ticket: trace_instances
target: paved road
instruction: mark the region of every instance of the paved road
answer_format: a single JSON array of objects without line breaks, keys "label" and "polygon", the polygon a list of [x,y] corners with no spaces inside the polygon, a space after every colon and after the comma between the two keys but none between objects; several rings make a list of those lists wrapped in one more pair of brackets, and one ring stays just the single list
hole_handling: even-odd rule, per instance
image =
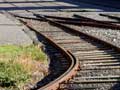
[{"label": "paved road", "polygon": [[0,45],[12,44],[17,45],[31,45],[32,43],[32,41],[29,37],[29,36],[24,33],[25,32],[21,30],[23,30],[23,26],[19,23],[16,21],[14,21],[8,18],[3,14],[0,14]]}]

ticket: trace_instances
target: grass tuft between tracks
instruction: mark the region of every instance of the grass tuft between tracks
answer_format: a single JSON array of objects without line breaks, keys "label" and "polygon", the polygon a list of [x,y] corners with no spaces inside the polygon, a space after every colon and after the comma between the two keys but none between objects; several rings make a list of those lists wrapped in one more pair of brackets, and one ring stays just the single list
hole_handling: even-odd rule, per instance
[{"label": "grass tuft between tracks", "polygon": [[45,54],[41,51],[41,49],[36,46],[32,45],[27,47],[16,46],[12,45],[6,45],[4,46],[0,46],[0,87],[6,87],[4,88],[8,87],[15,86],[19,87],[25,84],[25,83],[30,81],[31,79],[31,75],[32,77],[33,72],[37,72],[34,70],[37,70],[38,67],[37,66],[38,63],[45,63],[46,65],[47,59],[47,58]]}]

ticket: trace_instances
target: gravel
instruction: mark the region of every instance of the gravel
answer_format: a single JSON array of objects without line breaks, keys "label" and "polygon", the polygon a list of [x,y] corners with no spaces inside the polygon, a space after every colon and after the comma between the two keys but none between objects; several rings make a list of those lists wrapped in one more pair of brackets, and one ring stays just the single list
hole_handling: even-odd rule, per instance
[{"label": "gravel", "polygon": [[[110,43],[119,47],[120,47],[120,36],[119,38],[120,34],[120,30],[107,29],[103,28],[99,28],[86,26],[80,26],[70,25],[66,25],[72,27],[72,28],[76,28],[75,29],[80,31],[91,35],[97,37]],[[116,20],[109,19],[105,17],[99,16],[98,14],[100,13],[95,12],[97,13],[93,12],[95,13],[88,12],[90,13],[86,12],[88,13],[85,12],[83,13],[79,13],[79,15],[88,17],[93,19],[100,20],[114,21]],[[112,12],[106,14],[111,14],[115,16],[115,15],[118,16],[120,15],[120,13],[110,13]]]},{"label": "gravel", "polygon": [[[120,30],[107,29],[103,28],[99,28],[86,26],[82,26],[68,25],[69,26],[76,29],[81,31],[85,33],[87,33],[93,36],[95,36],[103,40],[107,41],[112,44],[117,46],[120,47],[120,36],[119,38],[120,34]],[[120,12],[105,12],[107,13],[103,12],[75,12],[77,13],[73,12],[55,12],[57,13],[46,12],[42,13],[44,12],[39,12],[39,14],[51,15],[65,17],[71,17],[75,14],[76,14],[87,17],[98,20],[105,21],[115,21],[117,20],[110,19],[106,17],[100,16],[99,13],[103,13],[108,14],[115,16],[120,16]]]},{"label": "gravel", "polygon": [[118,30],[105,29],[99,28],[97,28],[93,27],[95,28],[90,27],[86,27],[84,26],[80,27],[74,26],[70,26],[76,28],[76,30],[78,30],[82,32],[86,33],[99,38],[112,44],[116,46],[120,47],[120,36],[119,38],[120,34],[120,31]]},{"label": "gravel", "polygon": [[[118,37],[117,36],[113,34],[116,32],[120,32],[117,30],[111,30],[111,31],[110,35],[107,34],[110,32],[110,29],[104,29],[89,27],[81,26],[83,27],[72,26],[71,24],[71,27],[73,27],[83,32],[88,33],[92,35],[96,34],[97,31],[98,32],[99,30],[100,34],[99,32],[96,36],[99,38],[104,37],[102,36],[106,36],[105,39],[106,40],[111,42],[113,41],[110,41],[112,37],[113,38],[114,36]],[[102,84],[97,83],[95,84],[86,84],[72,85],[66,86],[68,87],[76,89],[81,88],[85,89],[86,85],[88,86],[86,87],[96,88],[98,88],[93,90],[109,90],[111,86],[112,87],[114,87],[119,83],[100,83]],[[116,69],[114,70],[108,69],[110,70],[93,70],[93,71],[91,70],[90,72],[86,72],[82,73],[80,72],[78,73],[82,76],[107,76],[108,74],[111,75],[119,75],[119,68],[117,71]],[[44,30],[45,31],[59,30],[60,32],[60,29],[53,26],[50,26],[48,23],[44,22],[38,22],[32,21],[33,26],[38,29],[42,31]],[[54,36],[54,34],[53,32],[52,34],[50,34],[52,39],[53,38],[55,37],[52,37],[53,34]],[[91,32],[91,31],[92,29],[95,33],[89,33],[90,32]],[[59,34],[58,32],[58,36],[59,36],[63,35],[61,33]],[[70,44],[69,47],[72,46],[73,46],[74,49],[74,45]],[[73,81],[74,83],[75,79],[72,79],[71,82]],[[78,78],[80,79],[76,80],[76,82],[82,79]],[[85,30],[87,31],[88,29],[88,31],[89,32],[85,32]],[[111,36],[107,38],[106,37],[108,36]],[[29,19],[28,22],[30,22]],[[105,38],[101,38],[103,39]],[[87,68],[89,68],[88,66]],[[118,88],[117,90],[119,90]],[[101,37],[100,36],[101,34]]]},{"label": "gravel", "polygon": [[[119,47],[120,47],[120,32],[119,30],[115,30],[107,29],[91,27],[83,26],[79,27],[77,26],[69,25],[69,26],[81,31],[85,33],[87,33],[91,35],[95,36],[99,38],[109,42]],[[105,13],[106,12],[56,12],[56,9],[55,10],[53,9],[54,12],[50,13],[52,12],[38,12],[40,11],[44,11],[42,10],[38,9],[40,10],[31,10],[35,12],[35,13],[44,14],[50,15],[61,16],[71,17],[74,15],[72,14],[77,14],[92,18],[98,20],[103,20],[114,21],[116,20],[109,19],[105,17],[100,16],[97,14],[101,13]],[[38,27],[38,23],[34,22],[33,23],[37,26],[33,26],[40,29],[39,30],[41,29],[42,30],[44,29],[45,31],[54,30],[58,30],[58,28],[54,27],[52,27],[47,23],[42,22],[41,24],[40,22]],[[100,87],[104,87],[98,90],[107,90],[109,87],[114,85],[113,83],[107,84],[103,84],[105,83],[101,84],[97,85],[98,84],[92,85],[92,84],[88,86],[92,87],[96,87],[98,86]],[[29,13],[27,12],[22,11],[24,10],[19,11],[21,10],[17,11],[10,11],[13,12],[18,13],[22,15],[26,15],[28,16],[27,14]],[[93,6],[92,5],[91,10],[96,11],[103,11],[101,10],[96,6]],[[107,13],[112,14],[118,16],[120,15],[120,13],[118,12],[107,12]],[[100,71],[96,71],[96,72],[88,73],[88,75],[89,75],[93,74],[92,75],[97,72],[99,74],[101,74],[101,72]],[[88,5],[83,4],[82,6],[81,4],[81,10],[82,10],[84,6],[85,9],[85,6],[90,6]],[[110,72],[105,71],[105,72],[103,73],[107,75]],[[84,85],[86,84],[82,85],[80,85],[80,87],[84,87],[89,84]],[[35,39],[36,42],[38,40],[34,38],[36,38],[37,37],[33,36],[33,39]],[[71,86],[72,89],[74,87],[75,88],[78,86]],[[111,10],[108,8],[106,9],[104,10]],[[46,11],[48,10],[50,9],[46,9]],[[117,72],[116,70],[115,72]],[[40,76],[42,76],[41,74]],[[32,86],[31,84],[30,86]],[[93,10],[94,9],[96,10]]]}]

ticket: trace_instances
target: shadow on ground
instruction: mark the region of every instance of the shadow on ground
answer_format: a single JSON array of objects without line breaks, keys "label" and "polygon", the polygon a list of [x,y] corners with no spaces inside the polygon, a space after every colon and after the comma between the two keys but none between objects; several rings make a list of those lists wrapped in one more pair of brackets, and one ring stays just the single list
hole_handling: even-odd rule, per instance
[{"label": "shadow on ground", "polygon": [[[113,1],[114,0],[110,0],[109,1],[109,3],[107,6],[105,6],[107,2],[108,1],[104,0],[103,4],[104,3],[101,7],[101,5],[99,7],[98,3],[96,3],[96,2],[100,0],[93,0],[91,1],[95,1],[95,3],[93,2],[92,4],[96,4],[96,5],[92,5],[88,2],[90,2],[90,0],[84,0],[86,1],[82,0],[50,0],[46,1],[48,0],[43,1],[37,0],[39,1],[30,0],[32,1],[18,0],[20,1],[15,0],[17,1],[13,0],[15,1],[5,0],[3,1],[0,2],[1,7],[0,5],[0,10],[8,11],[23,10],[45,10],[49,9],[50,10],[55,10],[53,9],[58,10],[59,10],[63,9],[61,10],[72,9],[79,9],[77,10],[83,9],[81,10],[86,9],[92,9],[96,11],[100,11],[111,12],[116,12],[120,11],[120,6],[117,4],[119,4],[118,1],[115,0],[114,3],[115,4],[113,4],[112,5],[110,1],[112,1],[112,3],[113,3]],[[54,3],[52,7],[51,5],[46,6],[45,3]],[[63,3],[63,5],[54,6],[55,3],[60,4],[58,3]],[[29,3],[31,3],[35,5],[33,6],[29,5]],[[27,6],[22,6],[22,4],[27,4]],[[41,4],[43,3],[44,5]],[[101,4],[101,2],[99,3]],[[19,4],[21,5],[18,5]],[[39,5],[40,4],[42,5]],[[113,8],[110,8],[111,7]]]}]

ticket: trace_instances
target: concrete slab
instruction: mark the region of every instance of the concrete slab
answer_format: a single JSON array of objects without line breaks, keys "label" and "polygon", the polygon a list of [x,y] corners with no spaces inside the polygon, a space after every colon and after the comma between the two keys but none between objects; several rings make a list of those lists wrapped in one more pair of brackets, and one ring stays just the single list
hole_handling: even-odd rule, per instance
[{"label": "concrete slab", "polygon": [[0,45],[5,45],[9,44],[16,45],[20,45],[24,46],[22,45],[28,46],[26,45],[31,45],[33,42],[31,39],[23,30],[24,27],[21,25],[14,24],[17,23],[13,21],[5,16],[6,15],[0,14]]},{"label": "concrete slab", "polygon": [[13,20],[2,14],[0,14],[0,26],[5,25],[10,25],[8,26],[13,25],[22,25],[20,23],[14,20]]}]

